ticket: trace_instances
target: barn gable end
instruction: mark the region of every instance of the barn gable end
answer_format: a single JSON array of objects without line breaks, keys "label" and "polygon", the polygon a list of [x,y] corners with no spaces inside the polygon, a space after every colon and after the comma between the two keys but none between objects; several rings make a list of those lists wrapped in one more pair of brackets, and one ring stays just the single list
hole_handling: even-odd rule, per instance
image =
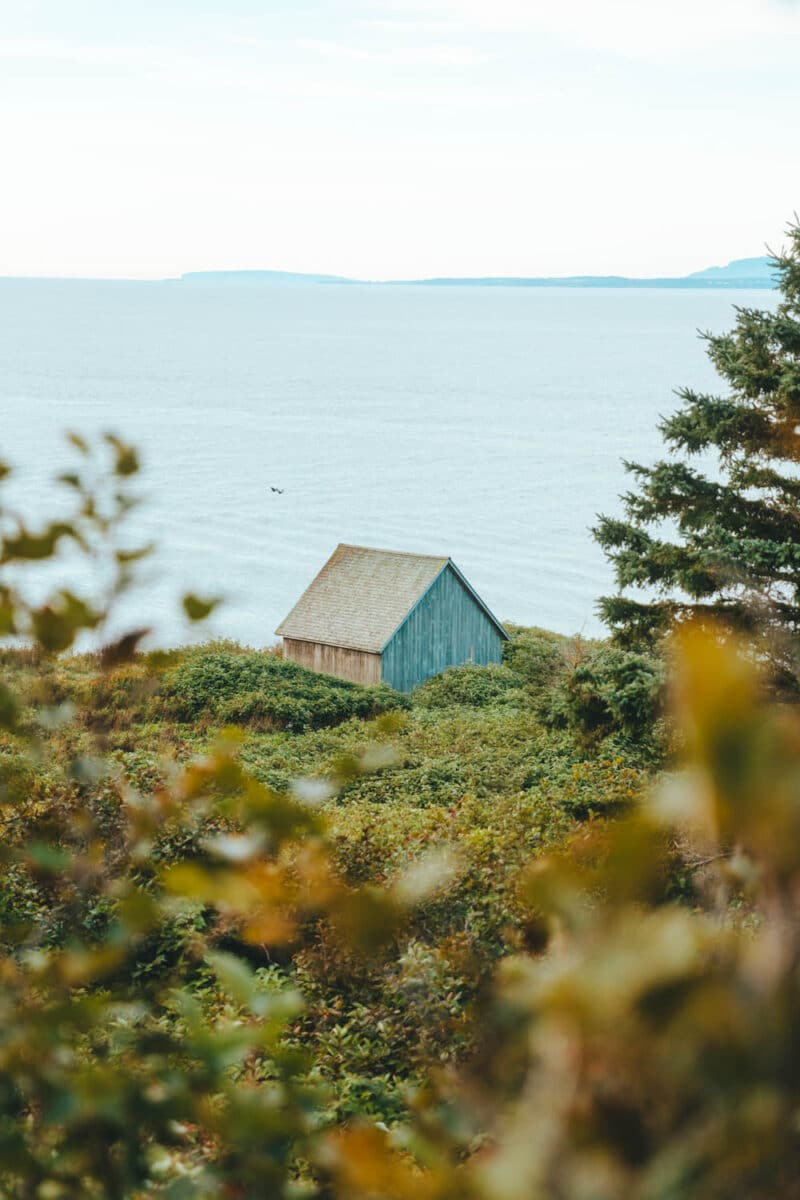
[{"label": "barn gable end", "polygon": [[399,691],[410,691],[426,679],[449,667],[467,662],[483,665],[501,662],[503,640],[507,639],[505,632],[452,563],[448,562],[384,647],[382,658],[382,680]]}]

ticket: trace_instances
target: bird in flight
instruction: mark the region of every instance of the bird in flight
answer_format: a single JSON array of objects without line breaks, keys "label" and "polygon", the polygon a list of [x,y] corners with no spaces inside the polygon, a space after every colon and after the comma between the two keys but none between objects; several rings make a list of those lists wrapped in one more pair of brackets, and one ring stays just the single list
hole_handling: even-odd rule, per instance
[{"label": "bird in flight", "polygon": [[276,487],[275,486],[271,486],[271,492],[279,494],[283,494],[283,493],[285,489]]}]

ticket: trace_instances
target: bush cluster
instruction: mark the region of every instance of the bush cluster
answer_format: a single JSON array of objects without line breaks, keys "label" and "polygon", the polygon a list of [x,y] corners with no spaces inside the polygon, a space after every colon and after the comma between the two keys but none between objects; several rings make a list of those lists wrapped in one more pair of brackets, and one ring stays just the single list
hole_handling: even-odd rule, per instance
[{"label": "bush cluster", "polygon": [[335,725],[354,717],[365,719],[409,706],[406,698],[384,685],[365,687],[343,680],[315,673],[269,652],[245,652],[221,649],[212,649],[192,654],[182,663],[166,674],[157,696],[164,713],[180,721],[248,725],[264,729],[281,729],[301,731]]},{"label": "bush cluster", "polygon": [[526,701],[521,691],[521,680],[518,674],[504,666],[492,665],[483,667],[465,665],[452,668],[432,677],[415,690],[413,697],[415,705],[422,708],[438,709],[461,705],[472,707],[487,707],[505,703],[518,705]]},{"label": "bush cluster", "polygon": [[620,733],[642,744],[653,739],[664,705],[666,670],[664,660],[656,654],[627,651],[606,642],[564,637],[541,629],[509,625],[510,639],[504,646],[502,666],[479,667],[472,665],[451,668],[423,683],[414,693],[413,702],[416,708],[428,709],[509,707],[532,710],[548,727],[570,729],[590,742]]},{"label": "bush cluster", "polygon": [[586,646],[576,641],[567,665],[540,698],[540,711],[544,719],[553,726],[569,727],[592,740],[617,732],[641,740],[654,736],[663,709],[666,672],[664,661],[654,655],[625,650],[604,644]]}]

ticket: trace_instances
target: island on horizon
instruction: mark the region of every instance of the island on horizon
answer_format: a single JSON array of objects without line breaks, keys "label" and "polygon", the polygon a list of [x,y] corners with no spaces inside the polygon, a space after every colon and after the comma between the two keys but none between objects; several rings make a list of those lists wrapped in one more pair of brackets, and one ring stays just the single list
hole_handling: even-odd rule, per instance
[{"label": "island on horizon", "polygon": [[641,278],[615,275],[605,276],[522,277],[512,276],[462,277],[438,277],[401,280],[368,280],[336,275],[253,269],[194,271],[183,274],[177,282],[192,284],[213,283],[245,286],[264,285],[292,286],[297,285],[351,284],[387,287],[410,286],[439,287],[521,287],[737,289],[774,289],[777,285],[776,268],[772,257],[762,256],[734,260],[723,266],[714,266],[680,277]]}]

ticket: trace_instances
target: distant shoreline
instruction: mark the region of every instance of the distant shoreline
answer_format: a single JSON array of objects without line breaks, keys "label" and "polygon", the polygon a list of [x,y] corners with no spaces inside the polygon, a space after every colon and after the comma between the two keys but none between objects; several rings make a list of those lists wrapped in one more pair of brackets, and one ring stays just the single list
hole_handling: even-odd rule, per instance
[{"label": "distant shoreline", "polygon": [[185,273],[179,280],[184,284],[214,283],[238,286],[284,286],[341,284],[383,287],[415,286],[419,287],[540,288],[638,288],[742,289],[759,288],[771,290],[776,286],[773,262],[767,257],[735,260],[724,267],[714,267],[685,276],[640,278],[617,275],[594,276],[590,275],[535,277],[521,276],[439,277],[378,281],[354,279],[340,276],[256,270],[230,271],[202,271]]},{"label": "distant shoreline", "polygon": [[229,280],[210,273],[201,278],[149,279],[136,279],[97,277],[0,276],[0,285],[11,283],[25,285],[56,284],[76,286],[98,285],[151,287],[158,286],[225,287],[247,289],[285,288],[292,289],[338,286],[384,289],[421,288],[442,290],[447,288],[532,290],[603,290],[774,291],[777,284],[764,279],[696,280],[690,278],[638,279],[590,277],[586,279],[557,278],[549,279],[520,279],[516,278],[403,280],[393,281],[343,280],[327,284],[313,280],[278,281],[266,279]]},{"label": "distant shoreline", "polygon": [[287,287],[341,285],[383,288],[412,287],[438,288],[453,287],[486,288],[649,289],[730,290],[774,290],[776,286],[775,266],[769,257],[735,260],[723,267],[713,267],[681,277],[659,277],[641,278],[618,275],[596,276],[591,275],[534,277],[512,276],[440,277],[386,280],[359,279],[335,275],[252,269],[196,271],[188,272],[176,278],[144,279],[25,276],[0,276],[0,282],[18,281],[22,282],[178,284],[185,286],[210,285],[244,287]]}]

